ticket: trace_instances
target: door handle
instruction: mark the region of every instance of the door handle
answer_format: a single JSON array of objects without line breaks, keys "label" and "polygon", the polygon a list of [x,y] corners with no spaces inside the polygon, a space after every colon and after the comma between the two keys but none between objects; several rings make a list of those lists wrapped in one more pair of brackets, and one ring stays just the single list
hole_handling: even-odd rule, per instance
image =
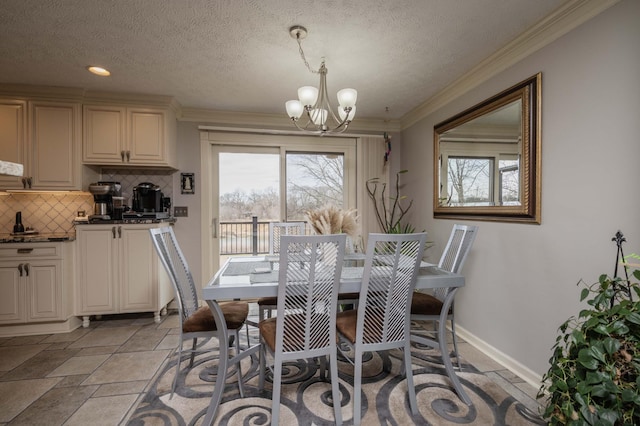
[{"label": "door handle", "polygon": [[217,234],[218,234],[217,218],[214,218],[212,221],[212,234],[213,238],[218,238]]},{"label": "door handle", "polygon": [[126,156],[127,162],[130,162],[130,152],[128,149],[126,152]]},{"label": "door handle", "polygon": [[19,273],[20,275],[18,276],[22,277],[23,275],[23,264],[19,264],[18,267]]},{"label": "door handle", "polygon": [[116,237],[116,228],[114,225],[112,228],[112,234],[114,240]]},{"label": "door handle", "polygon": [[118,226],[118,238],[120,238],[121,240],[122,236],[122,231],[121,226]]},{"label": "door handle", "polygon": [[27,263],[24,266],[25,274],[28,278],[29,275],[29,271],[30,265],[31,264]]},{"label": "door handle", "polygon": [[121,161],[124,162],[125,160],[125,151],[123,150],[121,150]]}]

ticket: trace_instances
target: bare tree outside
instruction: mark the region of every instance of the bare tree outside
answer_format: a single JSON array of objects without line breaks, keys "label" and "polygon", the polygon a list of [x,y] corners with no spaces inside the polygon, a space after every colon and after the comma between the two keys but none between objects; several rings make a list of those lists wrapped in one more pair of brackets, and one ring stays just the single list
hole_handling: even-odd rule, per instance
[{"label": "bare tree outside", "polygon": [[300,153],[298,154],[287,154],[287,220],[304,220],[307,211],[321,208],[328,206],[343,207],[344,200],[343,191],[344,160],[343,155],[314,153]]},{"label": "bare tree outside", "polygon": [[448,176],[451,187],[450,196],[452,205],[469,205],[469,203],[487,203],[491,202],[491,182],[490,175],[492,168],[492,159],[484,158],[454,157],[449,157],[448,162]]}]

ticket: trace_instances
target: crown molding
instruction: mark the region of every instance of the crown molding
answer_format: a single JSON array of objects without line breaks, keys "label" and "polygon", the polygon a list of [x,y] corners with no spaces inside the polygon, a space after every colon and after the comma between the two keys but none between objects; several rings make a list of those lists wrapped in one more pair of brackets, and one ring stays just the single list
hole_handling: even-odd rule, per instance
[{"label": "crown molding", "polygon": [[114,102],[122,104],[167,107],[173,108],[177,113],[181,110],[181,106],[172,96],[128,93],[97,91],[86,90],[82,88],[15,84],[6,84],[2,83],[0,86],[0,95],[4,96],[8,96],[19,99],[31,99],[65,101],[73,101],[87,103],[112,103]]},{"label": "crown molding", "polygon": [[78,101],[82,100],[84,96],[85,90],[80,88],[75,88],[51,86],[42,86],[18,84],[1,83],[0,86],[0,94],[4,96],[10,96],[18,99],[39,98],[37,99],[55,100]]},{"label": "crown molding", "polygon": [[496,52],[478,64],[454,82],[400,119],[402,131],[425,117],[441,108],[450,102],[547,45],[619,2],[621,0],[570,0]]},{"label": "crown molding", "polygon": [[[221,110],[213,110],[193,108],[182,108],[181,114],[178,118],[179,121],[195,122],[219,126],[252,129],[264,129],[287,132],[292,129],[296,133],[302,133],[292,125],[290,119],[283,114],[252,113]],[[400,131],[400,120],[392,120],[360,118],[353,121],[349,126],[348,132],[376,133],[383,132],[395,132]]]}]

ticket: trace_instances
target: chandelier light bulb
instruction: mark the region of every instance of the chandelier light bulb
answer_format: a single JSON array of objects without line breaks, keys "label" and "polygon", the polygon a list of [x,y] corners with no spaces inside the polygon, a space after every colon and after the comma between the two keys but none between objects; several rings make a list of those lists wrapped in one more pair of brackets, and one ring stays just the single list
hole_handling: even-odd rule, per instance
[{"label": "chandelier light bulb", "polygon": [[285,103],[287,113],[289,117],[295,120],[299,119],[302,114],[304,110],[304,107],[300,101],[296,100],[290,100]]},{"label": "chandelier light bulb", "polygon": [[325,124],[327,119],[328,113],[326,109],[314,109],[310,112],[310,116],[314,124],[318,126],[321,126]]},{"label": "chandelier light bulb", "polygon": [[350,88],[346,88],[341,90],[337,93],[338,102],[340,106],[345,107],[354,107],[356,103],[357,97],[357,90]]},{"label": "chandelier light bulb", "polygon": [[315,105],[318,95],[318,89],[314,87],[310,86],[303,86],[298,89],[298,97],[303,106],[308,107]]}]

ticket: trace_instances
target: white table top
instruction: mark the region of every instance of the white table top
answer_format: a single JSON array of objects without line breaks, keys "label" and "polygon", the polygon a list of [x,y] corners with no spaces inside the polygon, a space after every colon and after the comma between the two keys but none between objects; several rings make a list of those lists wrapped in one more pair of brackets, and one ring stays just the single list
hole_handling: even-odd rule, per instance
[{"label": "white table top", "polygon": [[[257,256],[253,257],[240,257],[230,258],[203,289],[203,300],[218,300],[245,299],[261,297],[277,296],[277,290],[278,284],[277,271],[268,271],[265,267],[265,262],[274,265],[273,259],[266,256]],[[445,287],[463,287],[465,283],[462,275],[450,273],[440,269],[435,265],[423,262],[416,283],[416,289],[440,288]],[[344,293],[358,292],[360,288],[363,267],[343,266],[340,291]],[[227,271],[234,275],[229,275]]]}]

